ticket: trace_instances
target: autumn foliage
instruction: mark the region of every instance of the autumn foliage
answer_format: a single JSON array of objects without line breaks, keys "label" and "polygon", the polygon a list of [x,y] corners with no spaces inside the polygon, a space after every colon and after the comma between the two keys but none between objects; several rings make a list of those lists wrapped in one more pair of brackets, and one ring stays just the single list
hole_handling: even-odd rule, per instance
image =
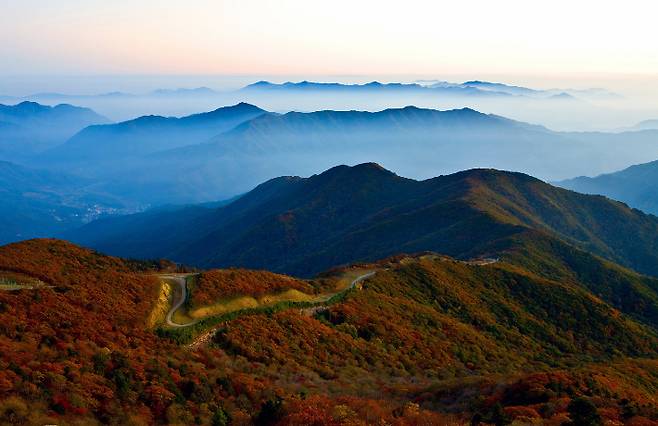
[{"label": "autumn foliage", "polygon": [[192,292],[191,303],[196,306],[208,305],[222,299],[229,299],[233,297],[247,295],[256,297],[279,292],[283,290],[294,289],[310,294],[314,291],[313,287],[307,282],[287,276],[264,271],[256,271],[240,269],[228,269],[226,270],[213,270],[201,273]]},{"label": "autumn foliage", "polygon": [[[203,424],[359,425],[372,424],[415,425],[526,422],[565,423],[576,415],[638,425],[658,421],[656,402],[658,368],[656,331],[632,315],[631,306],[618,310],[575,283],[553,281],[511,264],[476,266],[441,258],[400,259],[378,265],[379,272],[333,305],[307,312],[293,306],[278,311],[262,310],[221,322],[209,344],[191,352],[148,328],[146,322],[159,294],[159,283],[150,266],[109,257],[58,240],[35,240],[0,247],[0,273],[22,280],[39,280],[45,286],[0,292],[0,423],[29,424]],[[291,288],[313,293],[319,284],[258,271],[230,270],[204,272],[196,284],[195,303],[205,303],[233,295],[258,295]],[[638,312],[646,312],[646,305],[637,307]]]}]

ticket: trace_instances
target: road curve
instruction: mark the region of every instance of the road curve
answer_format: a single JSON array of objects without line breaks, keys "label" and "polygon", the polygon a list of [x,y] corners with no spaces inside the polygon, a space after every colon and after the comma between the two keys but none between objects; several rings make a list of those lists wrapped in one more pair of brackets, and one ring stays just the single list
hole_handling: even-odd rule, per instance
[{"label": "road curve", "polygon": [[[375,270],[359,276],[351,282],[349,286],[343,290],[333,294],[322,301],[320,305],[309,308],[300,309],[300,314],[311,315],[319,309],[326,309],[326,305],[322,305],[336,295],[354,288],[358,283],[376,274],[377,270]],[[213,337],[219,328],[223,327],[227,323],[223,322],[202,334],[196,338],[189,344],[186,347],[187,350],[193,351],[207,344]],[[178,327],[182,327],[185,325],[173,325]]]},{"label": "road curve", "polygon": [[355,287],[358,283],[376,274],[377,271],[375,270],[360,276],[353,280],[348,288],[351,289]]},{"label": "road curve", "polygon": [[168,326],[175,327],[185,327],[194,324],[196,320],[186,324],[180,324],[173,322],[172,318],[174,313],[185,303],[187,296],[186,279],[188,275],[164,275],[159,277],[163,279],[168,279],[173,282],[177,283],[181,290],[181,295],[178,301],[175,303],[173,305],[166,315],[166,322]]},{"label": "road curve", "polygon": [[[168,312],[165,319],[167,325],[173,327],[177,327],[177,328],[189,326],[194,324],[198,321],[194,321],[184,324],[180,324],[173,321],[173,314],[184,304],[187,297],[186,277],[192,274],[187,275],[160,275],[159,277],[176,283],[181,288],[180,298],[176,301]],[[360,282],[374,275],[377,271],[375,270],[362,275],[353,280],[347,288],[343,292],[352,289]],[[338,292],[327,297],[325,301],[330,299],[337,294],[342,293]]]}]

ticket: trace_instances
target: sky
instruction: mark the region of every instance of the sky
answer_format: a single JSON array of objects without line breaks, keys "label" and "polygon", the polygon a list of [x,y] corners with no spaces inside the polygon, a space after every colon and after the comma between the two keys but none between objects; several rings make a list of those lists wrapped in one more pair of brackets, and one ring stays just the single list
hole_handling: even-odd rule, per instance
[{"label": "sky", "polygon": [[658,76],[658,27],[655,23],[658,5],[651,1],[562,0],[542,1],[514,0],[406,1],[336,0],[332,1],[296,0],[0,0],[0,75],[308,75],[360,76],[365,75],[503,75],[551,79],[621,76]]}]

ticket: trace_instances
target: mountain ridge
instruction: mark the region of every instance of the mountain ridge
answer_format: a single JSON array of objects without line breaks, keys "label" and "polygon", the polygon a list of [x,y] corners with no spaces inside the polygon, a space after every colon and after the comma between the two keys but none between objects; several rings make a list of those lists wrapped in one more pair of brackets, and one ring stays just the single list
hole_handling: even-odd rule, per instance
[{"label": "mountain ridge", "polygon": [[[588,196],[554,187],[527,175],[487,169],[475,169],[421,181],[403,178],[372,162],[352,167],[338,166],[308,178],[280,178],[265,183],[226,206],[189,219],[165,214],[163,221],[176,230],[162,241],[156,219],[143,220],[140,215],[90,224],[66,236],[74,241],[114,254],[142,257],[167,257],[201,266],[239,266],[306,275],[341,264],[382,258],[400,252],[434,251],[456,257],[490,254],[495,245],[533,230],[646,273],[657,275],[658,219],[599,196]],[[95,231],[105,237],[94,240]],[[614,220],[614,229],[604,225]],[[624,235],[636,235],[631,242]],[[131,231],[120,231],[123,225]],[[129,225],[136,220],[140,225]]]},{"label": "mountain ridge", "polygon": [[48,153],[45,158],[60,158],[66,162],[78,162],[93,159],[101,161],[105,158],[116,159],[125,156],[141,155],[178,146],[203,142],[210,137],[227,130],[244,121],[265,113],[261,108],[245,103],[239,103],[233,106],[221,107],[209,112],[195,114],[179,118],[150,115],[114,124],[93,126],[87,127],[72,137],[67,142]]},{"label": "mountain ridge", "polygon": [[89,125],[107,123],[111,121],[91,109],[65,104],[50,106],[28,101],[24,101],[14,105],[6,105],[0,104],[0,122],[6,124],[0,127],[0,159],[11,161],[33,156],[57,145],[81,129]]},{"label": "mountain ridge", "polygon": [[[186,131],[185,120],[153,117],[141,119],[145,125],[133,122],[112,127],[92,128],[40,159],[40,164],[101,180],[99,186],[106,192],[128,197],[141,204],[183,204],[230,198],[276,176],[294,174],[309,175],[337,164],[352,164],[375,161],[406,175],[421,178],[477,167],[517,170],[552,181],[584,173],[596,172],[632,163],[642,156],[658,156],[653,134],[608,134],[555,132],[541,126],[511,120],[497,115],[480,113],[472,109],[447,110],[443,111],[413,107],[385,109],[377,112],[324,110],[315,112],[272,113],[254,109],[220,128],[195,125]],[[131,123],[142,130],[130,130]],[[194,120],[204,120],[204,116],[195,116]],[[622,145],[633,149],[619,150]]]},{"label": "mountain ridge", "polygon": [[658,160],[646,163],[634,165],[619,171],[600,175],[593,177],[582,176],[558,182],[556,184],[563,187],[585,193],[603,195],[626,203],[647,213],[658,215],[658,187],[655,183],[658,179]]}]

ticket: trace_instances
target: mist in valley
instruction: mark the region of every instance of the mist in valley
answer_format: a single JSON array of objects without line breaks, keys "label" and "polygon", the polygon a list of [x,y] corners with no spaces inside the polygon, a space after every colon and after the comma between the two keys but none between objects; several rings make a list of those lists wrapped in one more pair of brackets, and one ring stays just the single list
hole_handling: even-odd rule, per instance
[{"label": "mist in valley", "polygon": [[[252,77],[136,78],[82,79],[80,84],[62,78],[47,82],[26,78],[0,100],[7,105],[2,121],[9,122],[7,130],[0,128],[0,160],[5,162],[5,185],[12,197],[38,209],[26,228],[19,218],[4,240],[47,235],[108,215],[132,213],[160,206],[214,202],[242,195],[266,180],[282,176],[311,176],[339,164],[353,165],[374,161],[404,177],[421,180],[473,168],[491,168],[523,172],[549,182],[613,172],[635,164],[658,159],[658,131],[649,122],[635,128],[635,123],[657,117],[650,91],[631,87],[598,88],[575,81],[536,81],[534,86],[514,82],[506,84],[482,80],[448,80],[415,76],[404,79],[334,78],[318,82],[271,77],[257,81]],[[78,180],[77,186],[46,185],[43,176]],[[54,113],[58,104],[76,105],[65,121]],[[39,139],[33,129],[45,130],[52,137]],[[66,220],[62,219],[61,207],[66,207]]]},{"label": "mist in valley", "polygon": [[[557,131],[617,131],[631,128],[640,122],[658,117],[658,90],[653,86],[657,76],[583,76],[579,75],[544,77],[521,75],[473,75],[429,76],[425,75],[405,76],[378,75],[366,76],[283,76],[279,75],[193,76],[84,76],[77,77],[57,76],[6,76],[0,83],[0,103],[11,104],[26,100],[48,105],[66,103],[90,108],[116,122],[128,120],[145,115],[184,116],[242,102],[251,103],[269,111],[281,113],[292,111],[308,112],[327,109],[377,111],[389,108],[399,108],[410,105],[441,110],[468,107],[482,112],[496,114],[521,121],[540,124]],[[348,85],[365,84],[372,82],[414,84],[428,86],[439,83],[459,84],[470,81],[489,81],[530,88],[538,92],[534,97],[520,92],[508,97],[471,95],[464,96],[447,93],[422,93],[383,91],[377,93],[339,90],[270,92],[243,89],[258,81],[268,81],[277,84],[288,82],[298,83],[307,80],[316,82],[336,82]]]}]

